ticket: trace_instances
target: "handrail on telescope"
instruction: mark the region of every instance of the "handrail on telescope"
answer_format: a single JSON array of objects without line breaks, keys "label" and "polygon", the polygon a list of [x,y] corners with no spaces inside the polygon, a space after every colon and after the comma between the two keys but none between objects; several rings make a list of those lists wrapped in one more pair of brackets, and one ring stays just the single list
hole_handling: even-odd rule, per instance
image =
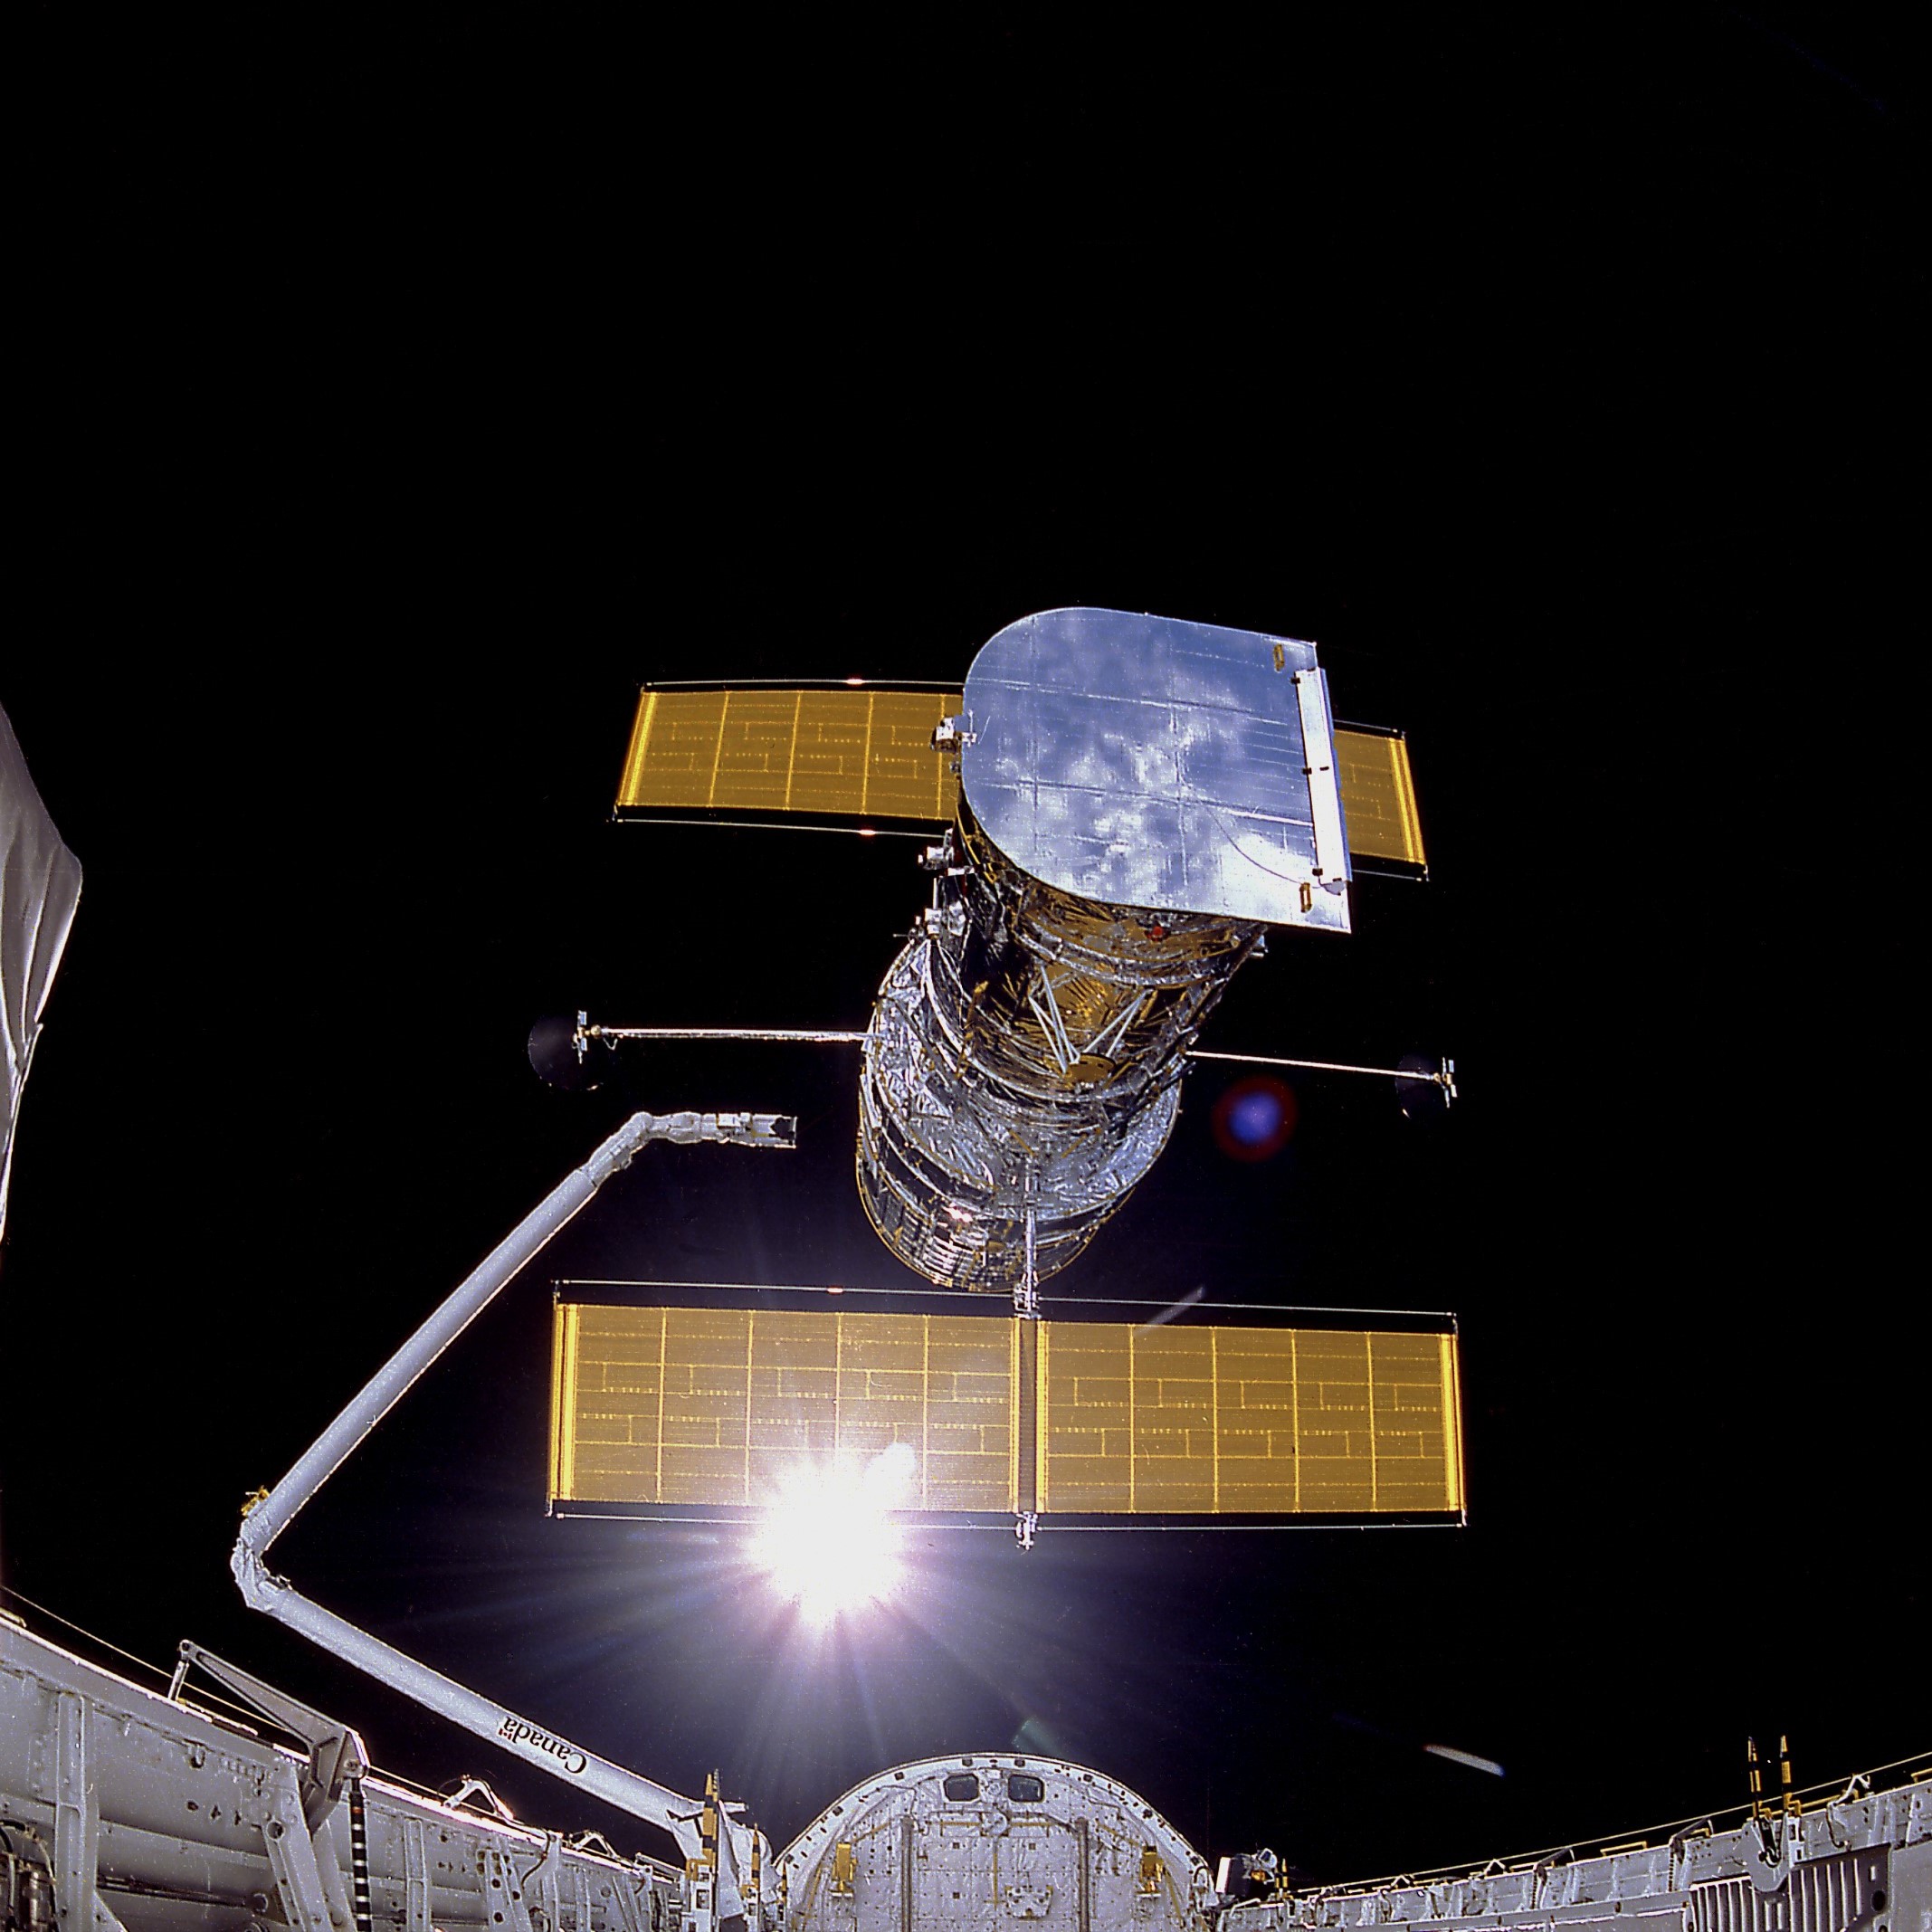
[{"label": "handrail on telescope", "polygon": [[[795,1145],[795,1123],[789,1116],[639,1112],[632,1116],[516,1226],[388,1360],[272,1489],[263,1493],[245,1512],[230,1564],[246,1602],[398,1692],[555,1776],[671,1833],[688,1862],[705,1857],[704,1813],[714,1801],[684,1795],[585,1750],[429,1668],[313,1602],[266,1566],[267,1553],[280,1534],[376,1425],[533,1257],[649,1142],[717,1143],[785,1149]],[[738,1874],[751,1866],[754,1834],[719,1804],[717,1918],[723,1921],[745,1909]]]}]

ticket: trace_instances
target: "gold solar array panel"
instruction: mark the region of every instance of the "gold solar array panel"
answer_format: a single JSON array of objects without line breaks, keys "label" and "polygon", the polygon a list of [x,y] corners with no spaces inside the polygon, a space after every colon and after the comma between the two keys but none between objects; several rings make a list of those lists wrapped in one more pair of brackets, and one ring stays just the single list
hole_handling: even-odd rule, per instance
[{"label": "gold solar array panel", "polygon": [[1461,1490],[1454,1337],[1448,1335],[1206,1326],[1050,1323],[1042,1333],[1042,1513],[1223,1515],[1343,1515],[1461,1513]]},{"label": "gold solar array panel", "polygon": [[1194,1516],[1458,1516],[1462,1508],[1456,1348],[1452,1334],[1056,1322],[1030,1325],[1038,1347],[1023,1347],[1026,1324],[995,1317],[565,1305],[558,1306],[553,1375],[552,1500],[565,1504],[744,1508],[770,1502],[798,1462],[866,1459],[898,1442],[913,1451],[914,1508],[939,1512]]},{"label": "gold solar array panel", "polygon": [[1353,857],[1390,860],[1419,867],[1426,864],[1406,743],[1401,737],[1338,728],[1333,737],[1349,851]]},{"label": "gold solar array panel", "polygon": [[916,1507],[940,1511],[1011,1511],[1014,1494],[1018,1356],[1014,1323],[965,1316],[606,1307],[560,1303],[557,1314],[551,1497],[564,1502],[752,1506],[772,1501],[786,1472],[801,1461],[869,1458],[899,1442],[915,1452]]},{"label": "gold solar array panel", "polygon": [[715,813],[743,817],[774,814],[945,821],[953,816],[958,788],[947,758],[931,746],[934,727],[961,708],[959,694],[847,688],[678,690],[647,688],[642,691],[616,801],[617,811]]}]

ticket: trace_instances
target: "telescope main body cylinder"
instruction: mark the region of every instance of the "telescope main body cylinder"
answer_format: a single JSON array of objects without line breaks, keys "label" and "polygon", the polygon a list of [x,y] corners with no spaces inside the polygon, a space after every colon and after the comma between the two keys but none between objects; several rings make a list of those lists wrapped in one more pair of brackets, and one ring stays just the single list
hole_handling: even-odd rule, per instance
[{"label": "telescope main body cylinder", "polygon": [[930,1280],[951,1287],[1008,1291],[1024,1279],[1031,1216],[1033,1277],[1042,1279],[1072,1261],[1156,1160],[1173,1128],[1185,1052],[1234,972],[1260,944],[1265,926],[1222,916],[1109,906],[1045,884],[1001,854],[962,803],[948,866],[924,923],[891,966],[878,997],[864,1051],[857,1161],[860,1194],[877,1232],[898,1258]]}]

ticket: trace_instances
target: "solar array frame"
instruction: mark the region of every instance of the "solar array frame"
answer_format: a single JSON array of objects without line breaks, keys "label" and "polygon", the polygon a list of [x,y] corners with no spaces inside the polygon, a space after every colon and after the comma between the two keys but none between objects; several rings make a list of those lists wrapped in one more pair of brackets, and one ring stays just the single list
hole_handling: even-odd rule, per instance
[{"label": "solar array frame", "polygon": [[1223,1521],[1461,1520],[1463,1510],[1459,1367],[1453,1331],[1022,1320],[987,1316],[608,1305],[558,1301],[554,1346],[549,1503],[556,1512],[745,1515],[772,1505],[800,1462],[857,1464],[897,1442],[912,1450],[912,1510],[971,1520],[1029,1511],[1076,1522],[1154,1518]]}]

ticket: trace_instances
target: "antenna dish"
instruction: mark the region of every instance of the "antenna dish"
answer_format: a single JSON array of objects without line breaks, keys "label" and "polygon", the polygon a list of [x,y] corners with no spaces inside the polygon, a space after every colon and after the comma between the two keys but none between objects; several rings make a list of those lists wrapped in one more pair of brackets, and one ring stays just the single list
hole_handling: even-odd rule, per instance
[{"label": "antenna dish", "polygon": [[1434,1122],[1447,1114],[1454,1091],[1452,1081],[1452,1061],[1432,1062],[1416,1052],[1402,1055],[1397,1063],[1398,1071],[1394,1083],[1399,1106],[1405,1118],[1421,1122]]},{"label": "antenna dish", "polygon": [[612,1051],[604,1041],[585,1033],[583,1018],[558,1014],[540,1017],[530,1029],[527,1050],[532,1070],[549,1085],[568,1091],[588,1091],[600,1085],[607,1071]]}]

